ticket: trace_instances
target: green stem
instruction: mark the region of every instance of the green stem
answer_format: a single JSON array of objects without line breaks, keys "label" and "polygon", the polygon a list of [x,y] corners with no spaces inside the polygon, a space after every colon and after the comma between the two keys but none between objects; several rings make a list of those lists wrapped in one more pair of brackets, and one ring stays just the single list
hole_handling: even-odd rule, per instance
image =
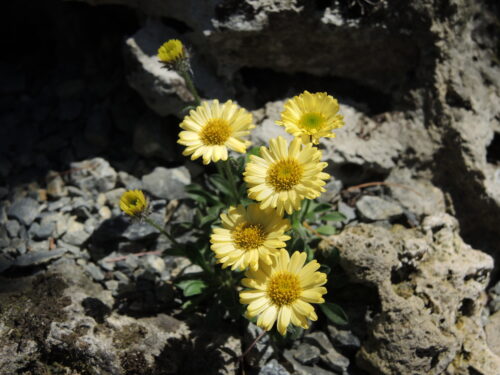
[{"label": "green stem", "polygon": [[233,171],[231,164],[231,159],[227,159],[229,160],[223,162],[223,164],[227,179],[229,180],[231,186],[231,190],[233,199],[233,202],[236,206],[239,202],[239,195],[235,177]]},{"label": "green stem", "polygon": [[157,229],[158,230],[168,238],[175,246],[179,247],[180,245],[168,232],[156,223],[149,218],[147,216],[144,220],[150,225]]},{"label": "green stem", "polygon": [[184,80],[188,89],[194,97],[196,105],[199,106],[201,103],[201,99],[194,85],[193,81],[189,72],[183,71],[180,72],[180,73]]},{"label": "green stem", "polygon": [[310,200],[308,199],[306,199],[304,205],[301,210],[300,215],[300,220],[301,226],[303,221],[305,220],[309,210],[310,206]]}]

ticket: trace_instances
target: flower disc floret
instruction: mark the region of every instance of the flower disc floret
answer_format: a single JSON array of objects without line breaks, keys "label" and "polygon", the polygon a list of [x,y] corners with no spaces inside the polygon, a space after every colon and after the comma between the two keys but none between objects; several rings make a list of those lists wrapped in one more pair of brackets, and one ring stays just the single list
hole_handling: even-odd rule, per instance
[{"label": "flower disc floret", "polygon": [[342,127],[344,124],[343,116],[338,113],[339,109],[338,101],[336,99],[324,92],[312,93],[305,91],[303,93],[290,99],[285,103],[283,112],[281,114],[281,119],[276,122],[279,125],[284,126],[287,132],[301,139],[303,143],[309,143],[318,144],[321,137],[335,137],[333,130]]},{"label": "flower disc floret", "polygon": [[186,57],[185,49],[181,41],[176,39],[171,39],[166,42],[159,48],[158,53],[158,59],[162,62],[166,64],[171,64],[176,62]]},{"label": "flower disc floret", "polygon": [[279,216],[274,209],[261,210],[258,204],[251,204],[247,207],[240,205],[236,207],[230,207],[227,213],[221,214],[222,227],[214,228],[211,237],[211,248],[219,262],[224,268],[230,266],[234,270],[242,270],[249,267],[255,270],[259,270],[259,264],[271,264],[272,258],[278,254],[280,249],[285,247],[290,237],[284,233],[290,229],[290,221]]},{"label": "flower disc floret", "polygon": [[127,215],[135,217],[139,217],[145,214],[148,208],[148,203],[146,198],[144,194],[141,190],[130,190],[123,193],[120,199],[120,209]]},{"label": "flower disc floret", "polygon": [[241,153],[245,153],[247,148],[251,143],[243,138],[250,134],[250,130],[254,128],[252,115],[244,109],[235,104],[230,100],[222,104],[217,100],[204,102],[194,110],[190,111],[189,115],[185,117],[180,126],[184,131],[180,131],[178,143],[187,147],[182,154],[186,156],[190,155],[192,160],[202,157],[204,164],[221,160],[227,160],[228,156],[228,150],[233,150]]},{"label": "flower disc floret", "polygon": [[275,208],[281,216],[285,211],[289,214],[296,210],[300,210],[302,199],[315,199],[325,191],[323,187],[330,176],[322,171],[328,164],[320,161],[322,155],[321,151],[309,144],[303,145],[300,140],[296,138],[289,144],[281,137],[270,140],[269,149],[263,146],[260,150],[260,156],[252,155],[244,173],[244,179],[248,186],[248,196],[252,199],[259,201],[262,209]]},{"label": "flower disc floret", "polygon": [[311,303],[324,303],[323,295],[328,292],[324,286],[327,281],[326,274],[317,271],[320,266],[315,260],[305,264],[307,253],[295,252],[291,257],[285,249],[281,249],[278,256],[274,257],[272,264],[262,264],[257,271],[248,269],[242,282],[247,289],[240,292],[240,303],[248,305],[246,314],[249,318],[258,317],[257,326],[269,331],[277,321],[278,332],[284,336],[290,323],[306,329],[310,326],[308,320],[317,320],[317,316]]}]

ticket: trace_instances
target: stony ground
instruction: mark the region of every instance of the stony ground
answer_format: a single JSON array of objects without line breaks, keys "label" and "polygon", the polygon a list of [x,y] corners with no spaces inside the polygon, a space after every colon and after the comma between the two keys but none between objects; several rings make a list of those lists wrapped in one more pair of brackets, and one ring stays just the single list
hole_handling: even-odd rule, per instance
[{"label": "stony ground", "polygon": [[[115,1],[120,5],[91,7],[79,2],[53,1],[38,5],[26,3],[28,12],[7,4],[8,25],[17,31],[18,41],[6,43],[12,53],[0,66],[0,145],[0,374],[237,374],[443,374],[473,374],[498,375],[500,366],[500,303],[498,218],[500,211],[500,134],[499,11],[494,2],[442,1],[409,5],[391,1],[319,1],[308,3],[276,1],[204,2],[191,13],[191,2]],[[198,164],[185,161],[175,143],[180,110],[190,98],[179,76],[161,69],[154,57],[156,47],[170,37],[180,37],[193,47],[195,78],[204,97],[234,98],[252,111],[258,126],[251,139],[258,145],[283,132],[274,125],[285,99],[303,90],[327,90],[338,97],[347,124],[334,140],[324,142],[324,156],[334,177],[322,199],[347,217],[338,226],[340,234],[324,238],[318,247],[322,252],[335,247],[340,251],[340,267],[335,271],[332,298],[346,310],[351,324],[342,327],[321,320],[294,342],[275,343],[264,336],[242,367],[236,359],[260,333],[256,326],[239,326],[223,320],[215,329],[205,323],[206,315],[186,316],[182,311],[183,296],[173,283],[176,277],[198,271],[185,258],[168,254],[169,243],[154,228],[130,221],[120,213],[117,203],[125,189],[143,188],[152,201],[154,220],[169,227],[191,220],[193,203],[187,198],[183,187],[202,178],[205,170]],[[189,241],[189,232],[179,239]]]}]

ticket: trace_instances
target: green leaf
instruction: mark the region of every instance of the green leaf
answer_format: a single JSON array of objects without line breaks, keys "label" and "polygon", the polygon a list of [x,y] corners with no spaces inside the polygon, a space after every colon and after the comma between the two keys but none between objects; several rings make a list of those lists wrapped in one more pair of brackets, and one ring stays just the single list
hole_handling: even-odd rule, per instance
[{"label": "green leaf", "polygon": [[331,303],[323,303],[325,304],[320,304],[319,306],[321,310],[332,323],[340,325],[347,325],[348,323],[348,318],[346,314],[342,308],[338,305]]},{"label": "green leaf", "polygon": [[231,189],[230,183],[220,175],[212,175],[210,178],[210,182],[220,191],[226,195],[230,196],[232,194]]},{"label": "green leaf", "polygon": [[182,290],[185,297],[188,297],[196,295],[203,293],[202,292],[207,286],[204,281],[198,279],[196,280],[185,280],[178,283],[176,285]]},{"label": "green leaf", "polygon": [[314,208],[313,212],[318,213],[319,213],[331,210],[332,209],[331,205],[324,203],[318,205]]},{"label": "green leaf", "polygon": [[324,225],[319,227],[315,230],[319,233],[323,235],[333,235],[337,233],[337,229],[334,227],[326,225]]},{"label": "green leaf", "polygon": [[341,213],[337,211],[334,211],[334,212],[321,216],[321,220],[330,221],[341,221],[346,220],[346,217]]}]

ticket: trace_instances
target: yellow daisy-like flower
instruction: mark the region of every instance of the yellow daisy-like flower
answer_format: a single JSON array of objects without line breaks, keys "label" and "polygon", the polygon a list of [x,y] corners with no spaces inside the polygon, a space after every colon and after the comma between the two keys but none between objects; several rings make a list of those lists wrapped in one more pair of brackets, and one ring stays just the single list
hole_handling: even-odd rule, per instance
[{"label": "yellow daisy-like flower", "polygon": [[247,136],[254,127],[252,115],[244,109],[235,104],[230,100],[221,105],[217,99],[210,102],[204,102],[194,110],[190,111],[189,115],[185,117],[180,127],[186,131],[180,131],[178,143],[182,145],[187,146],[182,155],[191,155],[191,159],[194,160],[202,156],[204,164],[221,160],[227,160],[228,156],[228,149],[242,153],[246,153],[246,148],[252,143],[241,138]]},{"label": "yellow daisy-like flower", "polygon": [[258,204],[251,204],[246,208],[240,205],[236,207],[230,207],[227,214],[221,214],[223,228],[214,228],[211,237],[211,248],[214,252],[218,262],[223,264],[223,268],[230,266],[232,270],[242,270],[250,266],[254,271],[259,269],[259,260],[263,263],[270,265],[273,257],[279,253],[279,249],[286,246],[285,242],[291,238],[283,233],[291,227],[288,219],[284,219],[271,208],[264,210],[260,209]]},{"label": "yellow daisy-like flower", "polygon": [[295,138],[288,146],[286,139],[279,137],[271,140],[269,149],[263,146],[259,149],[261,157],[252,155],[244,173],[244,180],[249,185],[248,196],[252,199],[259,201],[262,209],[270,207],[276,208],[281,216],[285,210],[289,215],[295,210],[300,210],[301,202],[304,198],[311,199],[317,198],[324,190],[325,181],[331,176],[321,171],[329,164],[320,161],[322,155],[321,151],[309,144],[302,145],[299,139]]},{"label": "yellow daisy-like flower", "polygon": [[248,269],[241,284],[250,289],[240,292],[240,303],[248,305],[246,314],[250,318],[258,316],[257,325],[268,332],[277,320],[277,329],[281,335],[285,335],[289,323],[306,329],[309,327],[308,320],[317,320],[317,316],[311,303],[324,303],[323,295],[327,293],[326,288],[321,286],[327,283],[326,274],[317,271],[320,266],[315,259],[304,266],[307,257],[305,253],[296,252],[290,257],[286,250],[282,249],[271,265],[262,264],[258,271]]},{"label": "yellow daisy-like flower", "polygon": [[326,93],[311,93],[305,90],[303,93],[288,100],[284,106],[284,110],[281,114],[281,120],[275,122],[279,125],[284,126],[287,132],[301,139],[303,143],[309,143],[318,144],[321,137],[336,137],[332,130],[344,126],[343,116],[338,113],[339,109],[338,101],[334,98]]},{"label": "yellow daisy-like flower", "polygon": [[140,217],[145,214],[148,209],[148,203],[146,198],[144,194],[141,190],[130,190],[123,193],[120,199],[120,209],[126,214],[133,217]]},{"label": "yellow daisy-like flower", "polygon": [[186,57],[185,49],[181,41],[176,39],[171,39],[164,43],[158,50],[158,59],[162,62],[166,64],[172,64]]}]

